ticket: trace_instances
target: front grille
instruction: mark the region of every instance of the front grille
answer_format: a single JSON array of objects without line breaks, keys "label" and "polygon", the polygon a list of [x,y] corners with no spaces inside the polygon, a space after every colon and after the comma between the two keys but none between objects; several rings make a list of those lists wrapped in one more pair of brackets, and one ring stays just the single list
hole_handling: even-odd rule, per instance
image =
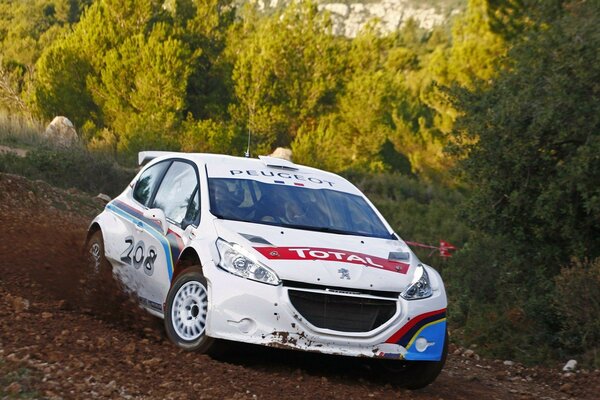
[{"label": "front grille", "polygon": [[396,302],[392,300],[386,300],[358,297],[309,292],[293,290],[289,290],[288,293],[291,303],[303,318],[316,327],[344,332],[367,332],[377,328],[389,320],[396,313]]},{"label": "front grille", "polygon": [[287,280],[283,280],[283,286],[298,289],[321,290],[336,290],[343,291],[354,292],[358,294],[374,296],[379,297],[385,297],[395,299],[400,296],[400,292],[386,291],[375,290],[361,289],[342,287],[315,284],[303,282]]}]

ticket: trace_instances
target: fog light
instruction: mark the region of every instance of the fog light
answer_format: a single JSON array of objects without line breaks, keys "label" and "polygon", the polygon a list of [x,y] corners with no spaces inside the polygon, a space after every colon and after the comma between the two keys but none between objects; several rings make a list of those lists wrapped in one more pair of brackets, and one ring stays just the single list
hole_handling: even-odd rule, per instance
[{"label": "fog light", "polygon": [[428,342],[426,338],[420,337],[415,342],[415,347],[418,352],[422,352],[426,350],[429,346],[429,345],[434,344]]}]

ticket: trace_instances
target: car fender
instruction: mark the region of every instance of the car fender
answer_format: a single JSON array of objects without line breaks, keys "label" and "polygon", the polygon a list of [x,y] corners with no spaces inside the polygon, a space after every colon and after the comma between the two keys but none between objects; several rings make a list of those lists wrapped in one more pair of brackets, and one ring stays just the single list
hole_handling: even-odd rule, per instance
[{"label": "car fender", "polygon": [[88,230],[88,237],[92,234],[97,227],[100,229],[104,243],[105,253],[106,258],[113,264],[119,259],[121,248],[121,239],[129,235],[129,231],[126,224],[119,218],[105,209],[90,223]]}]

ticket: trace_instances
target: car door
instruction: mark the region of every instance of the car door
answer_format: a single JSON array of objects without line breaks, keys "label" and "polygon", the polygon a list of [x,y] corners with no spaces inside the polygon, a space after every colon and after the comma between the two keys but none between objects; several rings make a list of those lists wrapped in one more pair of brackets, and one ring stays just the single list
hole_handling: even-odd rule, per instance
[{"label": "car door", "polygon": [[163,234],[154,226],[144,226],[140,233],[140,238],[144,245],[144,260],[137,270],[143,283],[143,287],[139,291],[149,307],[157,310],[162,307],[167,295],[175,265],[182,251],[188,243],[189,239],[184,233],[188,225],[198,226],[200,213],[199,200],[199,184],[197,168],[193,163],[186,160],[174,160],[164,175],[158,188],[150,203],[150,209],[159,208],[164,212],[168,226],[167,233]]},{"label": "car door", "polygon": [[115,264],[121,267],[116,271],[121,281],[135,294],[140,286],[139,275],[136,271],[136,267],[139,268],[143,262],[144,256],[144,244],[139,242],[142,238],[143,224],[152,223],[143,217],[143,213],[148,207],[160,182],[171,162],[170,160],[157,163],[146,168],[138,177],[132,190],[125,192],[109,204],[108,208],[113,212],[120,222],[120,229],[116,230],[109,235],[110,244],[107,248],[107,254]]}]

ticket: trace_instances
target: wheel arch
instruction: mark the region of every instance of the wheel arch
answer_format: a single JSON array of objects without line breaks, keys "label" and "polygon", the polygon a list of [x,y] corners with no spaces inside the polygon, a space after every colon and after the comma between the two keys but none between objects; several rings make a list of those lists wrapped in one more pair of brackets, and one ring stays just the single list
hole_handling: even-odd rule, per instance
[{"label": "wheel arch", "polygon": [[92,235],[99,231],[103,231],[102,230],[99,223],[97,221],[93,221],[95,222],[92,222],[89,228],[86,236],[86,243],[88,242]]},{"label": "wheel arch", "polygon": [[80,247],[83,255],[86,251],[87,246],[89,242],[92,237],[96,232],[100,232],[101,233],[103,242],[104,242],[104,234],[100,225],[97,220],[94,220],[90,225],[87,232],[85,240]]},{"label": "wheel arch", "polygon": [[194,266],[198,267],[202,270],[202,265],[197,251],[191,245],[183,250],[174,268],[172,277],[171,282],[172,287],[173,283],[182,272],[187,269]]}]

